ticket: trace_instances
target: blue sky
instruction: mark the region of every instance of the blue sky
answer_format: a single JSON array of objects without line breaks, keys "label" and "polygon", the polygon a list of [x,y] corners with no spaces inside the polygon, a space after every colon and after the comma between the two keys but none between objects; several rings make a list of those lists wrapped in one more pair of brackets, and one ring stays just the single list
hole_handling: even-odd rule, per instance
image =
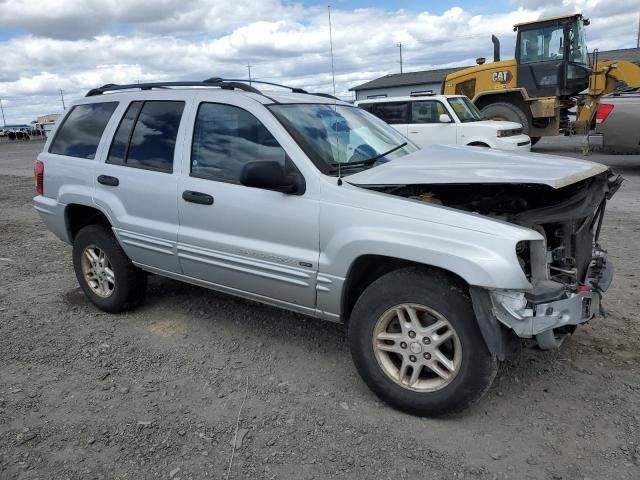
[{"label": "blue sky", "polygon": [[[43,3],[32,0],[0,0],[0,96],[10,123],[28,122],[38,115],[60,111],[59,89],[64,91],[67,102],[81,96],[89,89],[107,83],[131,83],[138,81],[202,79],[214,76],[247,77],[246,64],[251,62],[253,78],[295,85],[314,91],[331,92],[331,80],[326,2],[311,0],[300,2],[281,0],[162,0],[151,3],[147,0],[47,0]],[[431,1],[333,0],[332,5],[337,92],[344,98],[352,98],[351,87],[399,70],[397,43],[402,41],[405,72],[473,64],[479,56],[490,58],[492,53],[491,34],[496,33],[501,39],[504,59],[512,55],[514,40],[512,24],[560,14],[583,12],[593,20],[587,32],[589,47],[604,50],[636,46],[638,0],[475,0]]]}]

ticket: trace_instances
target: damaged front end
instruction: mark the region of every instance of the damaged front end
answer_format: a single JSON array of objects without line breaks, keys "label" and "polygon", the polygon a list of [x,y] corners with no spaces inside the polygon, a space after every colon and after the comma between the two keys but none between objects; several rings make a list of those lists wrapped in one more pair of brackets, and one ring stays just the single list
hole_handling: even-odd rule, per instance
[{"label": "damaged front end", "polygon": [[540,241],[520,242],[516,248],[517,257],[524,272],[532,286],[530,290],[489,290],[471,286],[472,298],[482,333],[490,349],[500,357],[505,357],[507,339],[502,324],[519,337],[534,339],[542,349],[557,348],[566,334],[572,333],[577,325],[587,322],[598,312],[602,312],[601,297],[611,283],[613,268],[599,242],[600,233],[607,202],[619,188],[622,178],[607,171],[557,189],[543,184],[460,184],[412,185],[378,188],[383,192],[433,203],[494,218],[536,230],[544,239]]}]

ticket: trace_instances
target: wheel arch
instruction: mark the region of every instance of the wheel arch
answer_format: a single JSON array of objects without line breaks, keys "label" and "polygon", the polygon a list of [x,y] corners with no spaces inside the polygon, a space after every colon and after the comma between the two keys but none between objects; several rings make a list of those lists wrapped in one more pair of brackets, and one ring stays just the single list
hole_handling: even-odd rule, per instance
[{"label": "wheel arch", "polygon": [[71,203],[66,206],[64,211],[65,225],[68,237],[71,243],[72,243],[80,230],[88,225],[97,224],[101,224],[110,227],[112,226],[110,219],[104,212],[94,205],[88,205],[76,203]]},{"label": "wheel arch", "polygon": [[451,271],[439,267],[395,257],[373,254],[366,254],[358,257],[351,263],[342,289],[340,309],[340,317],[343,323],[348,325],[350,317],[356,302],[366,288],[383,275],[399,269],[410,267],[419,267],[434,273],[447,276],[451,281],[465,289],[469,288],[468,283],[459,275]]},{"label": "wheel arch", "polygon": [[519,88],[517,89],[510,89],[495,91],[482,92],[476,95],[472,100],[478,109],[481,109],[490,104],[497,103],[512,103],[517,105],[530,114],[530,109],[528,105],[529,97],[526,90]]}]

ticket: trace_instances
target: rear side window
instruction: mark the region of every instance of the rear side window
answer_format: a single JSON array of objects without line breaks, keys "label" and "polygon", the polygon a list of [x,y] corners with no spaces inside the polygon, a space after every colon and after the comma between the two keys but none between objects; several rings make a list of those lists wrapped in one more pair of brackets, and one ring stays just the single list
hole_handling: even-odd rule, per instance
[{"label": "rear side window", "polygon": [[369,104],[365,103],[363,104],[359,104],[358,107],[366,111],[371,113],[373,108],[373,105],[375,104],[367,103]]},{"label": "rear side window", "polygon": [[371,112],[389,124],[400,124],[409,123],[409,102],[391,102],[387,103],[375,103]]},{"label": "rear side window", "polygon": [[201,177],[233,183],[240,183],[240,175],[245,164],[255,161],[278,161],[284,169],[286,165],[286,155],[284,150],[265,126],[252,114],[238,107],[222,104],[202,103],[199,108],[195,123],[191,154],[191,175]]},{"label": "rear side window", "polygon": [[93,103],[73,106],[57,132],[49,149],[49,153],[87,159],[94,159],[96,154],[99,143],[106,126],[119,102],[107,102],[103,103]]},{"label": "rear side window", "polygon": [[138,168],[150,169],[169,173],[173,171],[173,163],[177,134],[185,102],[179,101],[146,101],[144,102],[132,102],[125,113],[115,134],[109,153],[107,162]]}]

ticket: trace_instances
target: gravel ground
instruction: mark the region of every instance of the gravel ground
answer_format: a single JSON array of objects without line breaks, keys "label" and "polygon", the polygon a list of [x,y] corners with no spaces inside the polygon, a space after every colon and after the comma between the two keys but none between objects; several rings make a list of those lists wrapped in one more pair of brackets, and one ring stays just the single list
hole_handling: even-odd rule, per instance
[{"label": "gravel ground", "polygon": [[[590,159],[614,165],[628,179],[610,204],[602,238],[618,270],[605,304],[611,314],[580,329],[557,352],[540,352],[528,347],[503,366],[491,390],[479,404],[460,417],[436,420],[416,418],[397,412],[376,400],[357,375],[350,359],[343,326],[315,320],[159,277],[152,277],[146,303],[133,313],[112,316],[95,310],[80,293],[72,270],[70,248],[47,231],[32,208],[33,182],[28,176],[41,143],[0,144],[0,479],[225,479],[240,407],[239,432],[230,478],[301,479],[323,478],[430,479],[640,479],[640,328],[637,322],[640,218],[640,156],[591,155]],[[570,138],[541,141],[538,151],[580,156],[578,144]]]}]

